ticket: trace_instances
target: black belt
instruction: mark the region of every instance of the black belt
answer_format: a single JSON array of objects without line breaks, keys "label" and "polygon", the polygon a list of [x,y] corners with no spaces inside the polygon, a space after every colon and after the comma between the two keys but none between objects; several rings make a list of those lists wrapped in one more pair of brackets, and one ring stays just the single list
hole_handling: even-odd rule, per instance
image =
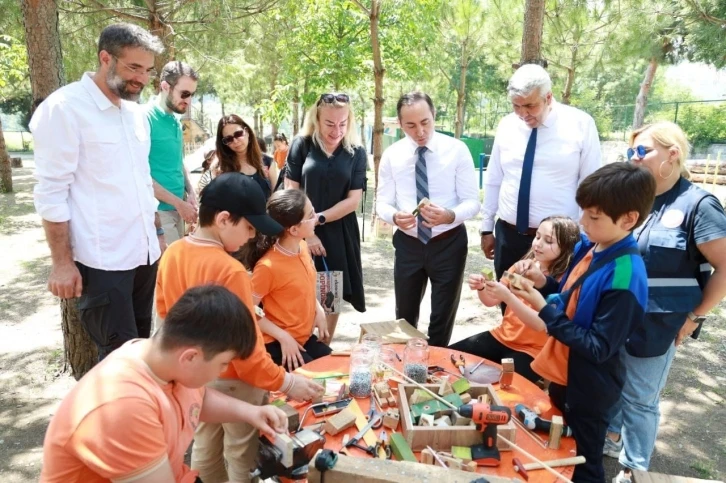
[{"label": "black belt", "polygon": [[[451,229],[437,235],[438,236],[432,237],[429,241],[429,243],[446,239],[451,237],[459,233],[460,231],[465,229],[463,223]],[[401,230],[401,233],[405,234],[405,235],[418,240],[418,238],[414,236],[409,235]]]},{"label": "black belt", "polygon": [[537,229],[538,228],[528,228],[526,232],[525,233],[521,233],[518,231],[516,226],[509,223],[502,219],[499,219],[504,225],[521,235],[524,235],[532,237],[536,235]]}]

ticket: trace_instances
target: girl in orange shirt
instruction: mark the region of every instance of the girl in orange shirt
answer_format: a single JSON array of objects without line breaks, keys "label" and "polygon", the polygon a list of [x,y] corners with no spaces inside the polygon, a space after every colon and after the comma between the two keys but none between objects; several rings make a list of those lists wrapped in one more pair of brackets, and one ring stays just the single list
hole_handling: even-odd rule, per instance
[{"label": "girl in orange shirt", "polygon": [[287,137],[283,133],[279,133],[275,135],[273,143],[274,147],[274,152],[273,154],[278,170],[281,170],[285,163],[289,149]]},{"label": "girl in orange shirt", "polygon": [[[330,354],[331,348],[317,339],[327,337],[327,324],[324,310],[318,301],[316,293],[316,270],[304,239],[313,235],[316,220],[314,208],[305,194],[299,190],[291,189],[274,193],[268,201],[267,208],[269,216],[286,228],[280,237],[259,236],[256,241],[243,248],[241,255],[244,264],[248,267],[253,267],[252,286],[254,305],[262,302],[265,314],[259,321],[267,351],[275,362],[291,371],[304,364],[320,357]],[[317,327],[318,337],[313,333]]]},{"label": "girl in orange shirt", "polygon": [[[451,348],[497,362],[504,358],[514,358],[515,371],[532,382],[537,382],[541,377],[529,366],[547,341],[547,333],[536,331],[525,325],[508,306],[504,314],[501,325],[489,331],[480,333],[451,345]],[[563,275],[574,252],[574,247],[580,239],[579,225],[569,217],[559,216],[551,216],[543,220],[539,226],[530,250],[522,259],[534,259],[542,271],[557,279]],[[500,304],[501,300],[495,298],[485,290],[485,277],[480,274],[471,274],[468,281],[471,289],[478,291],[479,298],[486,306],[490,307]]]}]

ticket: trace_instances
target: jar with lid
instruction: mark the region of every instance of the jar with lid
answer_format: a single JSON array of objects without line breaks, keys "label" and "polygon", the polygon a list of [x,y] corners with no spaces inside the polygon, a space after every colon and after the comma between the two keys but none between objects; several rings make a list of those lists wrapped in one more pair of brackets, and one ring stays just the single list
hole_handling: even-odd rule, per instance
[{"label": "jar with lid", "polygon": [[383,340],[381,336],[377,334],[371,333],[366,333],[362,338],[360,342],[361,344],[369,347],[374,353],[374,356],[376,359],[383,346]]},{"label": "jar with lid", "polygon": [[350,377],[349,386],[349,392],[351,396],[358,398],[369,397],[371,393],[372,385],[372,372],[375,355],[374,351],[368,346],[362,344],[358,344],[353,347],[351,352],[349,373]]},{"label": "jar with lid", "polygon": [[429,347],[426,340],[419,338],[413,338],[408,341],[404,350],[404,356],[403,360],[404,368],[404,374],[416,382],[422,384],[426,383],[429,360]]},{"label": "jar with lid", "polygon": [[395,375],[389,367],[395,367],[396,359],[396,352],[394,348],[390,346],[383,346],[379,352],[377,361],[374,365],[375,368],[374,373],[374,383],[386,381]]}]

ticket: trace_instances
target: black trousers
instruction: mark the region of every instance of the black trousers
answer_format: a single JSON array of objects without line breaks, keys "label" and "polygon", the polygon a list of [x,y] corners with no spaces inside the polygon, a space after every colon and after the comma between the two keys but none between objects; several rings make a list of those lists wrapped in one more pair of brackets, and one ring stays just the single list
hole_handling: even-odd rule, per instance
[{"label": "black trousers", "polygon": [[147,339],[150,335],[154,294],[158,263],[140,266],[134,269],[121,271],[108,271],[91,268],[76,262],[83,280],[83,290],[78,302],[81,322],[98,349],[99,361],[104,359],[108,354],[128,341],[139,337]]},{"label": "black trousers", "polygon": [[[328,355],[333,351],[329,346],[318,340],[317,336],[313,334],[303,346],[306,352],[300,351],[305,364],[317,359]],[[277,341],[265,345],[267,351],[270,355],[273,361],[278,365],[282,365],[282,351],[280,343]]]},{"label": "black trousers", "polygon": [[[495,244],[494,265],[497,281],[501,278],[503,272],[508,270],[513,265],[524,257],[531,247],[534,236],[519,234],[517,230],[499,219],[495,225]],[[506,304],[501,303],[500,306],[503,315],[506,308]]]},{"label": "black trousers", "polygon": [[452,349],[471,354],[498,363],[504,358],[510,358],[514,359],[515,372],[521,375],[532,382],[537,383],[542,377],[532,370],[530,365],[533,360],[531,356],[523,352],[516,351],[506,346],[493,337],[489,331],[485,331],[448,346]]},{"label": "black trousers", "polygon": [[608,424],[608,416],[609,410],[600,410],[596,405],[588,404],[580,404],[576,406],[571,406],[566,403],[566,387],[552,382],[549,387],[549,394],[553,404],[562,412],[564,421],[572,430],[575,441],[578,456],[584,456],[586,460],[584,464],[576,465],[572,480],[574,482],[605,483],[605,475],[603,463],[603,450]]},{"label": "black trousers", "polygon": [[448,232],[432,238],[427,245],[399,230],[393,235],[393,244],[395,249],[394,278],[396,309],[396,317],[404,319],[417,328],[420,311],[420,305],[426,290],[427,281],[431,280],[431,313],[428,331],[429,344],[433,346],[446,347],[449,342],[453,328],[460,298],[467,254],[468,237],[464,225],[460,225]]}]

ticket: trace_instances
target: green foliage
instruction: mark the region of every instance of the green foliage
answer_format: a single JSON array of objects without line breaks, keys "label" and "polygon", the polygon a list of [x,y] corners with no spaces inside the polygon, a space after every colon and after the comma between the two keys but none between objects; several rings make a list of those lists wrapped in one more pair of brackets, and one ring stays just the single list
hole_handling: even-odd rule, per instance
[{"label": "green foliage", "polygon": [[726,110],[724,104],[688,104],[680,106],[678,116],[678,123],[687,135],[690,142],[694,147],[702,147],[715,142],[726,142]]}]

